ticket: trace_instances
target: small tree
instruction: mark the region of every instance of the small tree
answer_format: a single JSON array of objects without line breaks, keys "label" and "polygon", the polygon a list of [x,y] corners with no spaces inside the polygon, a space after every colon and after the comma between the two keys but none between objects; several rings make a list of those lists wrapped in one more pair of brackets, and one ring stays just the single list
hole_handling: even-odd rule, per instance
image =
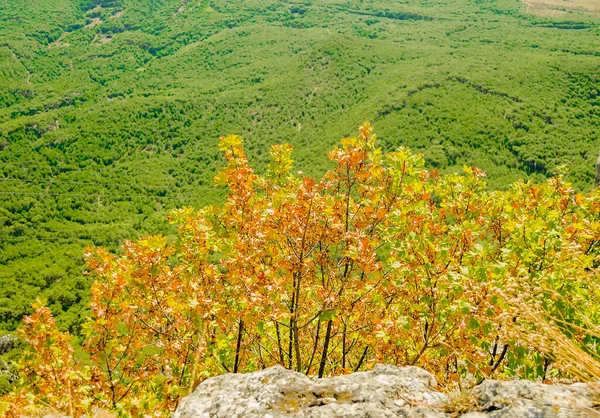
[{"label": "small tree", "polygon": [[20,370],[20,385],[27,388],[12,394],[0,404],[0,411],[10,416],[21,416],[40,407],[53,412],[57,411],[72,416],[81,415],[89,408],[91,397],[91,391],[88,370],[80,365],[74,358],[74,349],[71,343],[71,336],[58,330],[50,310],[38,300],[33,305],[35,310],[33,314],[24,318],[24,326],[19,330],[18,337],[28,344],[21,359],[22,363]]}]

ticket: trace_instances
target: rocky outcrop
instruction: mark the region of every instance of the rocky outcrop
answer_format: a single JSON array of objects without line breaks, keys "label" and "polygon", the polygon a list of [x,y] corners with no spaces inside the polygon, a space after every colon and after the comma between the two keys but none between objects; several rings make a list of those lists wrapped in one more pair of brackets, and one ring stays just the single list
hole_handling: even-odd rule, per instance
[{"label": "rocky outcrop", "polygon": [[445,395],[437,390],[435,378],[429,373],[416,367],[398,367],[387,365],[377,365],[372,371],[322,379],[312,379],[302,374],[277,366],[247,374],[227,374],[206,380],[189,396],[182,400],[175,414],[174,418],[211,418],[215,417],[274,418],[284,417],[317,418],[343,417],[352,418],[371,418],[413,417],[418,418],[453,417],[476,418],[483,417],[504,418],[512,417],[551,418],[600,416],[596,410],[595,393],[591,386],[584,384],[562,385],[548,385],[526,381],[501,382],[497,381],[487,381],[471,390],[469,405],[458,406]]},{"label": "rocky outcrop", "polygon": [[7,334],[8,335],[4,335],[0,336],[0,355],[4,354],[10,351],[18,346],[19,340],[15,337],[13,335]]}]

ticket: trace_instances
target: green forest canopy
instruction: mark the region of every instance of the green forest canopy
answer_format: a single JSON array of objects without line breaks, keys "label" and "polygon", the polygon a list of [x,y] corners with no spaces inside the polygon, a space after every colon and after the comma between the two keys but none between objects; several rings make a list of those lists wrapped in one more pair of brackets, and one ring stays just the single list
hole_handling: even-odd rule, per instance
[{"label": "green forest canopy", "polygon": [[294,145],[297,168],[314,177],[328,169],[325,150],[366,118],[375,124],[381,144],[388,150],[404,144],[425,155],[428,166],[444,173],[457,171],[464,163],[486,169],[491,186],[501,189],[522,176],[540,182],[563,163],[571,169],[567,177],[579,191],[592,188],[593,164],[600,145],[600,53],[597,47],[600,28],[596,15],[569,10],[551,16],[530,14],[519,0],[454,0],[418,1],[364,0],[303,2],[240,0],[190,1],[182,0],[7,0],[0,3],[0,330],[13,331],[37,294],[46,297],[62,328],[77,332],[86,310],[90,280],[83,273],[83,247],[98,244],[117,252],[123,241],[152,233],[173,233],[165,218],[168,209],[217,201],[225,195],[211,180],[221,164],[216,138],[229,132],[244,136],[250,160],[259,171],[264,168],[270,144],[288,142]]}]

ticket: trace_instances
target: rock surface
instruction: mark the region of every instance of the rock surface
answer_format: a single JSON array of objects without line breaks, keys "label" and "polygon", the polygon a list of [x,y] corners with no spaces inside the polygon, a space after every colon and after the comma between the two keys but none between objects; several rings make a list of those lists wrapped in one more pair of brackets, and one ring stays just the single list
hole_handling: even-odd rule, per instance
[{"label": "rock surface", "polygon": [[596,392],[587,384],[559,385],[548,385],[526,381],[503,382],[489,380],[474,388],[471,394],[472,407],[468,410],[459,411],[445,395],[436,390],[436,381],[430,373],[416,367],[398,367],[387,365],[377,365],[373,370],[325,379],[311,379],[302,374],[277,366],[247,374],[227,374],[206,380],[189,396],[183,399],[173,418],[275,418],[284,417],[317,418],[343,417],[352,418],[380,418],[405,417],[424,418],[447,417],[480,418],[486,417],[501,418],[515,417],[534,418],[591,417],[598,416]]}]

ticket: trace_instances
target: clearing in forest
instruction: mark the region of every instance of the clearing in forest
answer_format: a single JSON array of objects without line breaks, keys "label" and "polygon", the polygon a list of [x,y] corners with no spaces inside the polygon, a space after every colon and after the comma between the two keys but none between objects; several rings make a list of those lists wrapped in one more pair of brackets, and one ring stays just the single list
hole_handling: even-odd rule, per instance
[{"label": "clearing in forest", "polygon": [[600,1],[596,0],[523,0],[527,7],[527,12],[548,16],[556,16],[563,15],[570,11],[600,14]]}]

